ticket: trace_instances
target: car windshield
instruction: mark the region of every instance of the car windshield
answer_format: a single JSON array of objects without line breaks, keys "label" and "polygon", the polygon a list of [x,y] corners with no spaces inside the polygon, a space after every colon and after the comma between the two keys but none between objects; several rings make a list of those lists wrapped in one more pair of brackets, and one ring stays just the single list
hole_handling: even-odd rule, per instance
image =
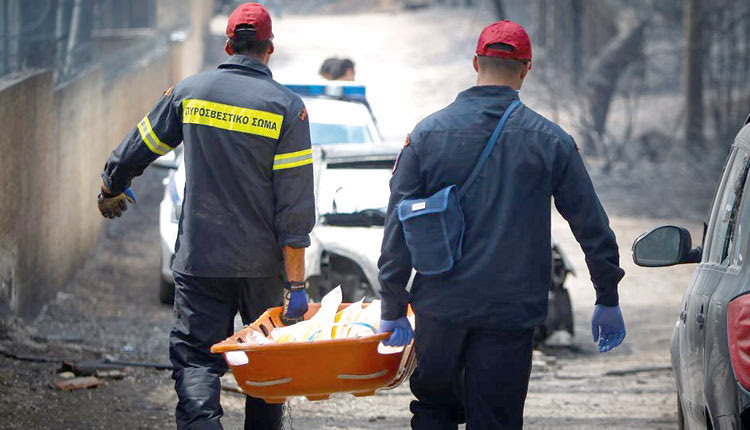
[{"label": "car windshield", "polygon": [[388,169],[378,168],[332,168],[328,167],[321,177],[319,184],[318,210],[320,214],[349,214],[372,210],[385,213],[390,195],[388,183],[392,172]]},{"label": "car windshield", "polygon": [[310,123],[311,142],[315,145],[329,144],[360,143],[372,143],[373,139],[366,125],[333,124],[323,123]]}]

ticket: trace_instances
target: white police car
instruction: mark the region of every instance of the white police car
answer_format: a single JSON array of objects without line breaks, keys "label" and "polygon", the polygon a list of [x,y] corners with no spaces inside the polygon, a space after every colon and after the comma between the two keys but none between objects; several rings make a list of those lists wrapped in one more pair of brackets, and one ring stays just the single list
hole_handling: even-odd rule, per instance
[{"label": "white police car", "polygon": [[[360,147],[372,145],[383,145],[373,116],[367,103],[365,86],[343,82],[328,82],[324,84],[300,85],[291,84],[286,86],[302,97],[309,114],[312,145],[317,147],[342,145]],[[175,150],[176,156],[174,160],[159,160],[159,164],[168,167],[176,167],[165,181],[165,194],[160,206],[159,228],[161,239],[161,254],[159,299],[164,303],[171,303],[174,295],[174,283],[171,267],[181,211],[185,180],[185,172],[180,151]]]},{"label": "white police car", "polygon": [[313,145],[356,144],[381,144],[381,139],[375,121],[366,98],[366,86],[337,81],[322,84],[306,85],[287,84],[286,87],[298,94],[302,97],[310,116],[310,125],[311,141]]},{"label": "white police car", "polygon": [[385,144],[369,146],[365,149],[357,145],[339,145],[314,148],[314,168],[317,222],[310,236],[312,245],[306,250],[306,280],[309,286],[308,293],[313,300],[317,301],[335,286],[341,285],[344,300],[350,302],[379,296],[378,270],[377,263],[380,253],[386,211],[390,195],[389,184],[393,166],[401,147]]}]

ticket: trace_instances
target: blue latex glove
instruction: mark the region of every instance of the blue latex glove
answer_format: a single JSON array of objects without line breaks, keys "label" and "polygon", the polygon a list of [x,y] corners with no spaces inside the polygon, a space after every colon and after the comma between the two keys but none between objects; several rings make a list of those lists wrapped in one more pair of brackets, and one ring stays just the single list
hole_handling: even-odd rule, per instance
[{"label": "blue latex glove", "polygon": [[392,332],[391,336],[382,342],[385,346],[389,346],[393,347],[406,345],[411,342],[414,336],[414,333],[410,323],[406,317],[402,317],[395,320],[381,320],[378,333]]},{"label": "blue latex glove", "polygon": [[607,352],[621,344],[626,335],[626,331],[625,326],[619,306],[612,307],[600,305],[596,305],[592,316],[591,325],[594,343],[598,341],[598,349],[600,353]]},{"label": "blue latex glove", "polygon": [[284,287],[283,305],[283,312],[281,318],[283,323],[287,325],[302,321],[304,315],[308,309],[308,299],[304,285],[302,282],[301,285],[294,285],[294,284]]}]

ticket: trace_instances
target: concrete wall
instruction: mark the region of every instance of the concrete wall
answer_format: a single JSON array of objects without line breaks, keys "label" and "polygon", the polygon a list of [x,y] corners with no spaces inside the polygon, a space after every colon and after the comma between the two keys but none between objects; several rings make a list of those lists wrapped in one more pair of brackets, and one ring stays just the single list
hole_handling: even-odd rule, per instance
[{"label": "concrete wall", "polygon": [[51,115],[52,78],[50,73],[35,73],[25,78],[21,78],[0,88],[0,120],[3,125],[3,131],[0,135],[0,316],[18,312],[24,302],[38,294],[40,287],[34,268],[42,257],[39,251],[46,228],[40,225],[42,211],[35,203],[50,194],[38,189],[42,172],[31,167],[35,163],[50,164],[51,156],[44,151],[51,140],[54,119]]},{"label": "concrete wall", "polygon": [[102,66],[95,67],[60,88],[54,88],[52,71],[37,71],[12,80],[0,81],[0,219],[0,326],[15,316],[30,317],[36,314],[44,303],[54,296],[83,264],[96,244],[104,222],[96,207],[96,198],[101,182],[99,175],[109,153],[154,104],[164,90],[179,78],[198,72],[202,65],[204,43],[202,39],[211,13],[210,1],[192,0],[181,4],[189,6],[193,27],[187,40],[152,52],[138,66],[117,74],[113,79],[107,78]]}]

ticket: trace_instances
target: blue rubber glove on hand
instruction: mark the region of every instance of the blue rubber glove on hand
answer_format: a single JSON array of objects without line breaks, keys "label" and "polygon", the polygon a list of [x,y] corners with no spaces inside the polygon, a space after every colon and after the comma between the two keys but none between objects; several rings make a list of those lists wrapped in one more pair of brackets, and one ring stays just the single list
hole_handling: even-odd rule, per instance
[{"label": "blue rubber glove on hand", "polygon": [[283,306],[283,312],[281,318],[283,323],[287,325],[302,321],[304,316],[308,309],[308,299],[304,283],[290,283],[284,287]]},{"label": "blue rubber glove on hand", "polygon": [[607,352],[621,344],[626,335],[626,331],[625,326],[619,306],[612,307],[600,305],[596,305],[592,316],[591,325],[594,343],[598,341],[598,347],[599,353]]},{"label": "blue rubber glove on hand", "polygon": [[392,332],[391,336],[382,342],[386,346],[396,347],[406,345],[410,343],[414,336],[413,330],[409,321],[406,317],[402,317],[395,320],[381,320],[378,333]]}]

